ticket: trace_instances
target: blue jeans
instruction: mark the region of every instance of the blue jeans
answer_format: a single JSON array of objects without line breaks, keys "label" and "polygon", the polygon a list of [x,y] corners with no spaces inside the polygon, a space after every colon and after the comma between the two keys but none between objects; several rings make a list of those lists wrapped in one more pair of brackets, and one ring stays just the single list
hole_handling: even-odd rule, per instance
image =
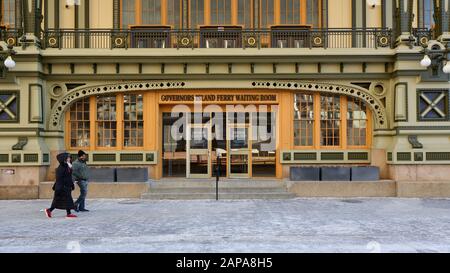
[{"label": "blue jeans", "polygon": [[84,180],[81,180],[77,182],[77,183],[80,188],[80,195],[78,199],[76,200],[75,204],[76,206],[79,205],[79,210],[84,210],[85,208],[85,200],[87,195],[88,187],[88,181]]}]

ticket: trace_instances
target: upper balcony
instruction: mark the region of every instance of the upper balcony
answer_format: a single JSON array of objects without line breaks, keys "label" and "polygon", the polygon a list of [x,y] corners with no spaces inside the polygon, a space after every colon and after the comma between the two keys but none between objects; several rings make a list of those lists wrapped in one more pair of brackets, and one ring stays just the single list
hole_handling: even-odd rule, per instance
[{"label": "upper balcony", "polygon": [[[392,30],[380,28],[350,29],[332,28],[322,29],[303,26],[281,25],[265,29],[245,29],[235,26],[207,26],[194,30],[175,30],[165,26],[141,26],[128,29],[52,29],[42,32],[41,45],[42,49],[54,48],[59,49],[95,49],[134,48],[190,48],[194,49],[203,48],[256,48],[260,49],[267,48],[351,48],[364,48],[371,49],[395,47],[395,36]],[[10,45],[19,46],[22,33],[12,29],[2,29],[0,39]],[[426,44],[432,37],[432,31],[424,29],[414,29],[413,34],[416,39],[413,45]]]}]

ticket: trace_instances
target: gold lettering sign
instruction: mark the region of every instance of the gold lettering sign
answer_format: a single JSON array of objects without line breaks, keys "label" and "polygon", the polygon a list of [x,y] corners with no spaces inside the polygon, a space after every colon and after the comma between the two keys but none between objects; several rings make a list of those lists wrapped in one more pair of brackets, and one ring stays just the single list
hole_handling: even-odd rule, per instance
[{"label": "gold lettering sign", "polygon": [[162,102],[208,102],[228,102],[232,103],[247,102],[277,102],[277,94],[216,94],[218,95],[212,94],[205,95],[187,94],[171,94],[169,95],[161,95],[160,100]]}]

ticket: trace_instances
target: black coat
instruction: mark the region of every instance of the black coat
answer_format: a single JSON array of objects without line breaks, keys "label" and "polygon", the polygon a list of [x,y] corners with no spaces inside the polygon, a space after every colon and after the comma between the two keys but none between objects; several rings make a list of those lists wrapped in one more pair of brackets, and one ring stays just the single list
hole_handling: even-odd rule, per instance
[{"label": "black coat", "polygon": [[67,165],[66,161],[69,155],[68,153],[62,153],[57,156],[57,159],[60,164],[56,170],[56,181],[53,187],[54,191],[54,196],[52,204],[52,208],[63,209],[74,209],[74,203],[73,199],[71,195],[72,190],[74,190],[74,184],[72,178],[72,172],[68,165]]}]

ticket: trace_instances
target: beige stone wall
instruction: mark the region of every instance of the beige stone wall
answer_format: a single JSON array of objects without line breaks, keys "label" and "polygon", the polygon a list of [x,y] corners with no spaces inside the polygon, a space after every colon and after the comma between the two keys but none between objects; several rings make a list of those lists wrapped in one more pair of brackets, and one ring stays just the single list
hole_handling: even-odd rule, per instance
[{"label": "beige stone wall", "polygon": [[102,0],[100,1],[90,1],[91,4],[90,9],[90,20],[91,28],[112,28],[113,26],[113,0]]},{"label": "beige stone wall", "polygon": [[[374,9],[373,7],[366,4],[366,26],[369,28],[380,28],[382,25],[382,11],[381,0],[377,0]],[[388,3],[389,5],[389,0]]]},{"label": "beige stone wall", "polygon": [[450,181],[450,165],[390,165],[389,168],[390,175],[394,180],[399,181],[429,181],[433,182],[446,181]]},{"label": "beige stone wall", "polygon": [[[38,186],[40,181],[45,181],[47,171],[47,167],[38,167],[18,166],[13,167],[0,167],[0,186],[9,186],[13,185],[20,186]],[[15,174],[6,174],[6,170],[13,170]]]},{"label": "beige stone wall", "polygon": [[352,28],[352,0],[340,0],[338,1],[328,1],[328,13],[329,11],[328,20],[329,28]]}]

